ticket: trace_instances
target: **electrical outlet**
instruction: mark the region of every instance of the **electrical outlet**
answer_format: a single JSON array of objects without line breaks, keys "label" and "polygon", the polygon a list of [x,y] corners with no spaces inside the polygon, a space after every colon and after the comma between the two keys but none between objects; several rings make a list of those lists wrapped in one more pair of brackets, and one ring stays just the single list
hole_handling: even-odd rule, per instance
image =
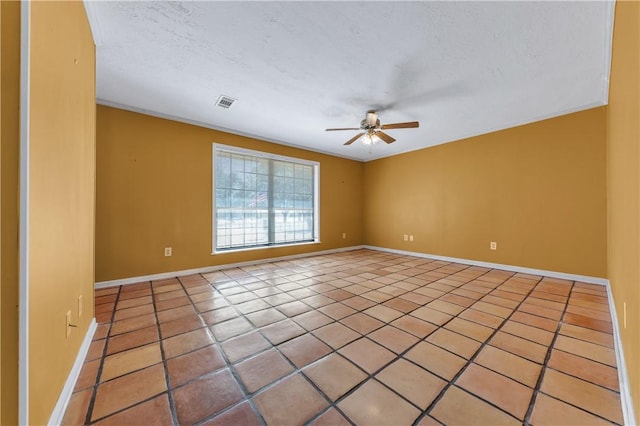
[{"label": "electrical outlet", "polygon": [[79,296],[78,297],[78,317],[79,319],[82,315],[83,311],[83,296],[81,295]]},{"label": "electrical outlet", "polygon": [[68,311],[66,314],[66,338],[70,338],[69,337],[71,333],[71,326],[72,328],[71,321],[71,311]]},{"label": "electrical outlet", "polygon": [[165,247],[164,250],[164,256],[167,257],[172,256],[172,247]]},{"label": "electrical outlet", "polygon": [[345,239],[346,239],[347,235],[344,231],[342,234],[342,238]]},{"label": "electrical outlet", "polygon": [[412,235],[409,236],[409,241],[413,242],[414,240],[414,236]]},{"label": "electrical outlet", "polygon": [[405,233],[403,237],[404,241],[408,241],[408,235],[406,234]]},{"label": "electrical outlet", "polygon": [[497,250],[497,242],[490,242],[490,250]]}]

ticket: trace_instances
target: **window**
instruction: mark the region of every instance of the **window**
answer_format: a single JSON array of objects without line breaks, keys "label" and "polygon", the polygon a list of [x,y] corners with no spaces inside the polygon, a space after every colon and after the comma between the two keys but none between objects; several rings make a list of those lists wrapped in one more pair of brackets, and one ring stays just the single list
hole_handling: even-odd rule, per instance
[{"label": "window", "polygon": [[289,244],[317,242],[318,238],[318,183],[319,163],[214,144],[213,155],[213,240],[214,252]]}]

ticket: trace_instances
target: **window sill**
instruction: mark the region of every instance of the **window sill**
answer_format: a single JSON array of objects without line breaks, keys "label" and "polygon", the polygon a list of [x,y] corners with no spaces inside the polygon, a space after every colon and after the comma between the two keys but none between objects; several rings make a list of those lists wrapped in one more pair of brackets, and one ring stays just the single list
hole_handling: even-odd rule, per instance
[{"label": "window sill", "polygon": [[319,240],[309,242],[295,243],[283,244],[266,246],[248,247],[244,248],[232,249],[217,251],[214,250],[210,255],[221,255],[248,251],[267,250],[278,248],[288,247],[301,246],[316,244],[320,244],[322,242]]}]

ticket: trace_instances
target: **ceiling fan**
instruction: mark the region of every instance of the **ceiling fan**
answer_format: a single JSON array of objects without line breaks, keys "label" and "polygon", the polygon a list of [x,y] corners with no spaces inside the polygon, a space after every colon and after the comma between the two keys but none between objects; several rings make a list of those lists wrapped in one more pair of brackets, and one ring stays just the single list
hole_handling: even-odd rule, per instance
[{"label": "ceiling fan", "polygon": [[361,138],[365,145],[370,145],[380,140],[381,140],[389,144],[397,140],[392,137],[381,130],[405,128],[415,128],[419,127],[419,122],[416,121],[412,122],[394,123],[381,125],[380,120],[374,110],[370,110],[366,114],[365,118],[361,121],[359,128],[329,128],[325,131],[360,130],[363,131],[346,142],[344,145],[349,145]]}]

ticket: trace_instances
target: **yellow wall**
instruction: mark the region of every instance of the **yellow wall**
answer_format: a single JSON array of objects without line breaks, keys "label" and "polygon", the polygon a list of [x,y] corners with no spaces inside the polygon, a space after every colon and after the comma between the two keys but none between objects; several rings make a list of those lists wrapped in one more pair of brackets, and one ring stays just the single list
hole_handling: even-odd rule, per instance
[{"label": "yellow wall", "polygon": [[[30,2],[30,93],[29,230],[29,420],[29,424],[44,424],[48,421],[76,357],[93,315],[95,155],[95,50],[83,2]],[[78,325],[67,340],[65,314],[69,309],[72,313],[72,322]],[[78,298],[81,294],[84,300],[82,317],[78,317]]]},{"label": "yellow wall", "polygon": [[20,2],[1,1],[0,6],[0,60],[1,64],[0,79],[0,186],[0,234],[1,238],[0,259],[0,404],[1,409],[0,424],[7,425],[18,423],[18,267],[18,184],[19,118],[20,46]]},{"label": "yellow wall", "polygon": [[[366,244],[438,255],[598,277],[606,277],[606,144],[606,110],[602,107],[371,162],[364,164],[364,232]],[[403,234],[415,235],[415,242],[403,242]],[[490,241],[497,241],[497,251],[489,250]]]},{"label": "yellow wall", "polygon": [[[362,242],[361,222],[362,202],[362,163],[262,141],[104,106],[97,106],[97,186],[96,217],[96,280],[101,281],[174,271],[358,245]],[[273,248],[212,255],[212,146],[214,142],[320,162],[320,244]],[[163,247],[173,247],[173,257],[164,257]],[[347,232],[347,239],[342,239],[342,232]]]},{"label": "yellow wall", "polygon": [[[609,100],[607,111],[608,126],[608,238],[609,278],[617,313],[637,420],[640,420],[640,266],[640,87],[640,2],[616,2]],[[624,327],[624,303],[627,307],[627,327]]]}]

